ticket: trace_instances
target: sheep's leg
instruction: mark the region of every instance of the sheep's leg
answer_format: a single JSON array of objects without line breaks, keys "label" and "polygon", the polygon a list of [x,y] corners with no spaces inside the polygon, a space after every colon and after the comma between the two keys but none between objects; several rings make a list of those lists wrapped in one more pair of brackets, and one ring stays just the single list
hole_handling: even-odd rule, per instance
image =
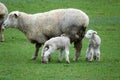
[{"label": "sheep's leg", "polygon": [[76,61],[78,61],[78,57],[79,58],[82,47],[82,39],[84,38],[86,27],[84,26],[82,26],[79,31],[77,35],[79,36],[79,39],[78,40],[74,42],[74,46],[76,50],[76,54],[73,60]]},{"label": "sheep's leg", "polygon": [[75,43],[74,41],[74,46],[76,50],[76,52],[75,56],[73,60],[76,61],[78,61],[79,55],[80,57],[80,53],[82,46],[82,41],[76,41]]},{"label": "sheep's leg", "polygon": [[0,25],[0,42],[3,42],[4,40],[4,32],[3,34],[4,30]]},{"label": "sheep's leg", "polygon": [[58,61],[61,62],[62,62],[62,57],[64,50],[61,49],[58,57]]},{"label": "sheep's leg", "polygon": [[67,49],[65,50],[66,56],[65,54],[66,58],[66,63],[70,63],[69,58],[69,49]]},{"label": "sheep's leg", "polygon": [[34,61],[36,59],[38,55],[39,49],[41,46],[41,44],[36,43],[35,48],[36,46],[36,50],[34,56],[32,58]]}]

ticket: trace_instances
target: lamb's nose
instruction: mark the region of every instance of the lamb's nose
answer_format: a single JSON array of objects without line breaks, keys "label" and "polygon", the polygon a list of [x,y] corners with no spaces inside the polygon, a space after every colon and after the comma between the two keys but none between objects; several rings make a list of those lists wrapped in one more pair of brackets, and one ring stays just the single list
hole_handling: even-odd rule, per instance
[{"label": "lamb's nose", "polygon": [[2,27],[5,28],[6,26],[5,22],[4,24],[3,22]]}]

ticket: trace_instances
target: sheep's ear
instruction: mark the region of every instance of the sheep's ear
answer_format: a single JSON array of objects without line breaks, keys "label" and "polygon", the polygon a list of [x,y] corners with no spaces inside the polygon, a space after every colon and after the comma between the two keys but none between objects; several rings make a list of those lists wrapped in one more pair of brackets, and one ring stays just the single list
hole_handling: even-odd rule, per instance
[{"label": "sheep's ear", "polygon": [[95,32],[94,30],[93,34],[97,34],[96,30]]}]

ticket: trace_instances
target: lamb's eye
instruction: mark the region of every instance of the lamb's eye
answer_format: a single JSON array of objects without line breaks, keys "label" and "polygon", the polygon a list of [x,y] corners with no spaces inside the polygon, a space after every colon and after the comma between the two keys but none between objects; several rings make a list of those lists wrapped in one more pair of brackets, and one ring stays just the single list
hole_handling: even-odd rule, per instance
[{"label": "lamb's eye", "polygon": [[90,35],[91,35],[91,33],[87,34]]}]

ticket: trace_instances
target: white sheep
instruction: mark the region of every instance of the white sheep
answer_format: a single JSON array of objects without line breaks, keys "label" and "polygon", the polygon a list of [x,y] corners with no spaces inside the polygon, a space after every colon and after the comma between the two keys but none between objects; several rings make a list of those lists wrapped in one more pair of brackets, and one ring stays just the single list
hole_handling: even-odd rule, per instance
[{"label": "white sheep", "polygon": [[0,2],[0,42],[4,41],[4,27],[2,27],[3,22],[4,22],[7,17],[8,13],[8,11],[6,7],[3,3]]},{"label": "white sheep", "polygon": [[35,59],[37,58],[39,49],[44,42],[53,37],[59,36],[64,33],[68,35],[72,43],[73,41],[76,50],[76,54],[74,60],[77,61],[79,57],[82,46],[82,40],[84,36],[87,25],[88,27],[89,21],[89,17],[83,11],[76,9],[70,8],[68,9],[60,9],[52,10],[47,12],[34,14],[28,14],[23,12],[15,11],[11,12],[8,16],[7,20],[4,22],[3,26],[8,27],[14,27],[18,29],[23,32],[26,36],[31,42],[36,44],[36,48],[35,55],[34,54],[33,59]]},{"label": "white sheep", "polygon": [[86,60],[88,61],[92,61],[93,59],[93,58],[98,61],[100,61],[100,48],[101,40],[99,36],[98,36],[96,31],[92,30],[88,30],[86,34],[85,33],[85,37],[89,39],[89,43],[88,47],[86,51]]},{"label": "white sheep", "polygon": [[45,42],[44,46],[43,47],[41,56],[42,58],[42,62],[48,63],[49,59],[49,55],[55,51],[59,49],[60,51],[58,59],[61,63],[62,60],[62,57],[64,50],[66,54],[65,57],[66,55],[66,62],[69,63],[70,63],[69,58],[69,53],[70,41],[69,37],[65,36],[59,36],[61,37],[56,37],[52,38]]}]

